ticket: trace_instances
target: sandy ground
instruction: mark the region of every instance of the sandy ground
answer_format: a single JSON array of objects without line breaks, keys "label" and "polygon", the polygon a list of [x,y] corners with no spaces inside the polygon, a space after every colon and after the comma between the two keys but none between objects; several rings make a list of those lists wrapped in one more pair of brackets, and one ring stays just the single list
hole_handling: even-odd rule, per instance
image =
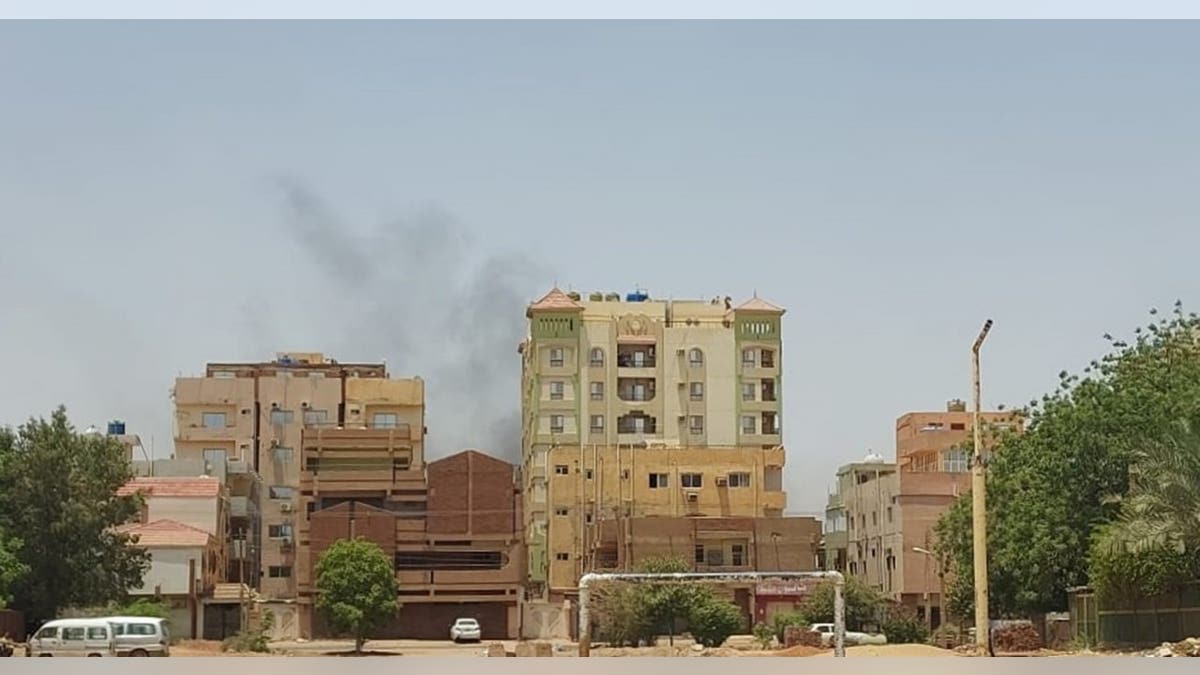
[{"label": "sandy ground", "polygon": [[[948,657],[959,656],[954,652],[929,645],[917,644],[897,644],[893,645],[872,645],[850,646],[846,648],[846,657]],[[833,657],[832,651],[824,651],[817,656],[828,657]]]}]

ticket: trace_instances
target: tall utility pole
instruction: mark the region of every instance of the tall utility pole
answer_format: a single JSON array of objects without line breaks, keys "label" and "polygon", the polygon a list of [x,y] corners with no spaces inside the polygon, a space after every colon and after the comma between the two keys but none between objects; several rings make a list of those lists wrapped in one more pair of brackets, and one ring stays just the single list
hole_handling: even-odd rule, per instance
[{"label": "tall utility pole", "polygon": [[973,415],[972,419],[974,448],[972,470],[973,559],[975,607],[975,643],[982,653],[988,653],[990,631],[988,587],[985,465],[981,439],[981,408],[979,352],[994,322],[990,318],[985,323],[972,347]]}]

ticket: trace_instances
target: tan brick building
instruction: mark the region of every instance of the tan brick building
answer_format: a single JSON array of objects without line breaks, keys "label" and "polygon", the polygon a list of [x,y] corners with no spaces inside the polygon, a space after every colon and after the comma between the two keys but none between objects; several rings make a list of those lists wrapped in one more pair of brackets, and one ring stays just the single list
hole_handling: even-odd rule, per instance
[{"label": "tan brick building", "polygon": [[[970,490],[970,445],[972,437],[971,413],[967,413],[961,401],[951,401],[946,412],[907,413],[897,420],[896,431],[897,462],[892,462],[876,455],[838,469],[836,488],[827,502],[823,552],[826,568],[844,572],[925,615],[926,603],[930,609],[928,620],[936,626],[941,620],[943,578],[937,561],[928,552],[934,548],[934,525],[957,498]],[[1012,412],[981,412],[986,424],[985,443],[992,443],[999,433],[1022,431],[1022,420]]]},{"label": "tan brick building", "polygon": [[[230,485],[251,486],[261,494],[233,494],[230,511],[236,520],[230,535],[229,550],[254,576],[244,580],[259,589],[264,599],[293,601],[297,596],[295,530],[299,501],[301,433],[307,428],[340,427],[384,430],[404,428],[415,465],[423,455],[423,383],[418,379],[390,379],[384,364],[340,363],[319,353],[279,353],[273,361],[253,363],[208,363],[203,377],[178,377],[173,390],[175,409],[175,457],[202,460],[211,465],[226,465]],[[240,480],[242,475],[259,477],[254,480]]]},{"label": "tan brick building", "polygon": [[381,638],[446,639],[451,622],[460,617],[478,618],[487,639],[516,638],[520,628],[519,603],[525,568],[522,542],[519,486],[515,466],[472,450],[421,465],[393,430],[319,429],[304,432],[303,453],[306,468],[301,477],[301,501],[307,517],[300,522],[297,573],[300,595],[300,635],[307,637],[325,636],[323,621],[313,608],[314,579],[313,570],[322,552],[338,539],[362,536],[376,543],[394,559],[401,606],[397,619],[376,634]]}]

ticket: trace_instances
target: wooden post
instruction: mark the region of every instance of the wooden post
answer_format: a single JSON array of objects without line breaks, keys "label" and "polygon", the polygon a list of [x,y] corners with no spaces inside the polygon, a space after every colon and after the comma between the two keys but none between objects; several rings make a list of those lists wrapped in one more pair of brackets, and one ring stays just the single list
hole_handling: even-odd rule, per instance
[{"label": "wooden post", "polygon": [[188,601],[190,621],[190,633],[191,639],[197,639],[197,613],[196,578],[196,562],[195,558],[189,558],[189,574]]}]

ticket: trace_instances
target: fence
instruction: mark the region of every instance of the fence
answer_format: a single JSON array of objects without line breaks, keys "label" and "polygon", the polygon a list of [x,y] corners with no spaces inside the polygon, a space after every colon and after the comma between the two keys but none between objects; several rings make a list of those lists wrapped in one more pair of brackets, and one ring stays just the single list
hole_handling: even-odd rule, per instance
[{"label": "fence", "polygon": [[1178,642],[1190,637],[1200,636],[1200,580],[1185,585],[1177,590],[1127,603],[1101,603],[1090,588],[1072,589],[1069,593],[1069,604],[1073,639],[1089,645],[1144,647],[1169,642]]}]

